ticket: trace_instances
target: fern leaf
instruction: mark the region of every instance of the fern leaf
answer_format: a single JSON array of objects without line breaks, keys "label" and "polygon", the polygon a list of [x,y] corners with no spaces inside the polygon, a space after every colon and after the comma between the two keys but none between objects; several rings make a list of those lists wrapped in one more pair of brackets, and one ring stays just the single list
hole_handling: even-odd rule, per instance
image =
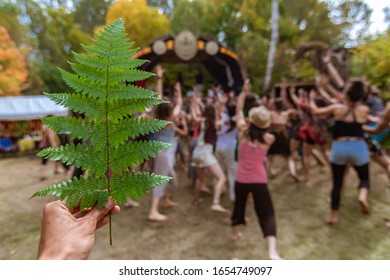
[{"label": "fern leaf", "polygon": [[112,150],[110,165],[114,173],[119,173],[129,167],[135,167],[138,163],[142,163],[147,160],[158,155],[162,151],[172,146],[171,144],[162,142],[154,141],[135,141],[137,142],[130,143],[126,145],[120,146],[116,149]]},{"label": "fern leaf", "polygon": [[[122,119],[127,116],[129,116],[129,112],[143,112],[146,108],[150,108],[159,104],[164,103],[167,101],[155,98],[143,98],[145,99],[125,100],[119,100],[113,103],[113,105],[111,109],[108,113],[108,117],[114,122],[116,122],[121,119]],[[99,120],[103,120],[100,116],[99,118],[98,116]]]},{"label": "fern leaf", "polygon": [[86,179],[82,176],[78,180],[75,176],[72,180],[68,180],[67,182],[63,182],[59,184],[55,184],[48,187],[40,190],[35,193],[32,197],[36,197],[52,195],[60,197],[61,200],[66,200],[67,206],[73,207],[80,204],[80,209],[82,210],[93,206],[97,203],[102,206],[107,202],[108,198],[108,194],[105,183],[105,178],[95,179]]},{"label": "fern leaf", "polygon": [[87,146],[84,144],[79,144],[75,146],[72,144],[67,145],[54,148],[50,147],[44,149],[38,153],[38,157],[39,156],[55,161],[59,160],[68,165],[75,164],[76,167],[80,167],[84,170],[91,169],[96,176],[96,177],[100,177],[105,174],[108,169],[108,165],[105,160],[105,153],[97,151],[91,146]]},{"label": "fern leaf", "polygon": [[85,170],[89,170],[90,175],[87,180],[82,177],[51,186],[35,193],[34,196],[55,195],[65,200],[70,207],[79,203],[82,209],[98,204],[102,208],[110,195],[117,204],[124,202],[128,196],[134,199],[144,195],[152,187],[165,182],[170,178],[153,174],[141,173],[129,173],[127,169],[156,156],[163,150],[169,148],[170,144],[159,142],[130,142],[133,138],[155,132],[161,129],[170,122],[143,118],[136,118],[132,115],[167,101],[156,98],[156,92],[126,84],[132,82],[149,78],[155,74],[137,70],[146,61],[142,60],[132,59],[137,50],[131,49],[132,43],[128,40],[122,19],[118,20],[103,29],[92,41],[91,46],[81,45],[87,53],[83,54],[73,53],[76,63],[69,63],[74,73],[68,72],[60,69],[61,75],[68,86],[73,89],[74,93],[61,93],[45,94],[55,103],[66,107],[71,110],[85,115],[85,119],[74,117],[65,118],[61,117],[44,118],[43,121],[52,129],[59,132],[70,132],[73,138],[91,142],[88,146],[84,144],[70,145],[44,149],[37,155],[53,160],[59,160],[67,164],[72,164]]},{"label": "fern leaf", "polygon": [[119,99],[125,100],[142,99],[155,97],[158,94],[154,92],[147,89],[141,88],[136,86],[130,85],[124,86],[126,85],[118,85],[118,87],[115,87],[114,91],[111,95],[111,97],[112,101],[116,101]]},{"label": "fern leaf", "polygon": [[113,181],[111,196],[113,199],[119,203],[122,203],[126,201],[128,197],[136,201],[144,196],[151,188],[169,181],[170,177],[163,176],[149,173],[140,173],[130,172],[126,171],[122,176],[113,175]]},{"label": "fern leaf", "polygon": [[77,93],[88,94],[93,97],[100,97],[104,96],[106,89],[106,85],[104,84],[100,81],[91,81],[85,78],[86,77],[81,77],[75,74],[73,74],[59,68],[62,78],[70,88],[71,88]]},{"label": "fern leaf", "polygon": [[46,96],[57,104],[66,107],[74,112],[83,113],[87,116],[93,118],[100,115],[104,114],[104,110],[98,100],[94,100],[84,96],[77,94],[58,93],[56,94],[45,94]]},{"label": "fern leaf", "polygon": [[118,146],[124,144],[130,138],[135,138],[141,135],[145,135],[156,132],[160,130],[171,122],[160,120],[154,120],[147,118],[143,117],[139,118],[131,117],[132,118],[123,119],[113,124],[109,128],[109,133],[113,137],[110,145],[115,148],[118,148]]}]

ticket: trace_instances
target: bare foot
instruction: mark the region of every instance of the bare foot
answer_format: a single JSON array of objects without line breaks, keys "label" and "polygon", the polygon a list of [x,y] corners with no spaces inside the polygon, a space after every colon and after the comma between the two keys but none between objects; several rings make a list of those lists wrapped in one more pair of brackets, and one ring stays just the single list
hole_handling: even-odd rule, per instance
[{"label": "bare foot", "polygon": [[338,222],[338,214],[336,213],[331,213],[331,214],[328,220],[327,219],[327,224],[331,226],[337,224]]},{"label": "bare foot", "polygon": [[369,206],[367,201],[363,199],[358,199],[358,203],[360,204],[362,214],[368,215],[370,213]]},{"label": "bare foot", "polygon": [[179,205],[178,203],[173,201],[169,199],[170,200],[165,200],[164,203],[164,207],[169,208],[177,207]]},{"label": "bare foot", "polygon": [[232,234],[232,240],[236,242],[240,240],[242,236],[242,233],[239,231],[235,232]]},{"label": "bare foot", "polygon": [[223,207],[218,203],[214,203],[211,207],[211,210],[218,212],[224,213],[228,213],[228,209],[227,209]]},{"label": "bare foot", "polygon": [[200,190],[202,190],[200,191],[208,194],[211,194],[212,192],[208,187],[204,186],[202,186]]},{"label": "bare foot", "polygon": [[162,222],[167,221],[168,217],[165,215],[158,213],[154,213],[156,214],[149,214],[148,219],[149,221],[156,222]]},{"label": "bare foot", "polygon": [[277,252],[269,254],[269,259],[272,260],[283,260],[285,259],[281,258]]},{"label": "bare foot", "polygon": [[128,200],[124,205],[124,207],[128,208],[135,207],[139,207],[140,204],[137,202],[132,200]]},{"label": "bare foot", "polygon": [[295,174],[291,174],[292,177],[296,183],[298,183],[304,180],[304,178],[299,176]]}]

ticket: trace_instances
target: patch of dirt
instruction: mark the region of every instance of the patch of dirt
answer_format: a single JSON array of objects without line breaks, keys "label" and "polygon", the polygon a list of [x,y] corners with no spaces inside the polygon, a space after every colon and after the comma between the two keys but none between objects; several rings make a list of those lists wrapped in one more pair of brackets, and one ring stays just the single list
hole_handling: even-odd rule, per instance
[{"label": "patch of dirt", "polygon": [[[347,176],[340,211],[340,223],[332,228],[324,225],[330,208],[328,200],[331,174],[327,167],[313,167],[310,182],[297,184],[287,175],[284,160],[276,158],[274,163],[277,175],[269,184],[277,218],[278,246],[281,256],[288,259],[390,259],[390,249],[389,228],[384,226],[383,219],[390,218],[390,197],[385,174],[375,163],[371,164],[371,189],[369,199],[373,210],[370,216],[361,216],[356,199],[357,177],[351,170]],[[237,243],[231,240],[230,216],[210,211],[211,195],[205,195],[202,203],[198,208],[192,205],[193,191],[190,187],[191,183],[182,170],[178,168],[180,186],[175,192],[174,199],[181,204],[176,208],[165,209],[161,205],[161,212],[168,215],[169,219],[166,223],[148,222],[147,217],[150,204],[150,194],[140,200],[140,206],[136,208],[122,208],[121,213],[112,218],[113,246],[109,246],[108,227],[101,229],[97,232],[95,247],[89,259],[263,259],[267,259],[265,241],[260,230],[252,205],[248,203],[247,214],[251,220],[243,230],[243,238]],[[30,198],[34,191],[65,179],[64,175],[54,175],[54,164],[49,162],[50,176],[48,180],[40,181],[40,158],[33,156],[0,159],[0,241],[0,259],[35,259],[39,240],[41,212],[45,204],[55,198]],[[222,205],[232,208],[227,194],[222,199]]]}]

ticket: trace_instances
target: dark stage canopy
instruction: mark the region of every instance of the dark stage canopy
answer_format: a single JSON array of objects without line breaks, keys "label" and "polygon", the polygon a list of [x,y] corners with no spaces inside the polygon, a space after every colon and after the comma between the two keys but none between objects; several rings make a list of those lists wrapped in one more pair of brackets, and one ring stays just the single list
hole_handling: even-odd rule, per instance
[{"label": "dark stage canopy", "polygon": [[143,70],[150,71],[158,64],[163,63],[179,63],[202,64],[208,70],[211,75],[218,83],[222,85],[225,90],[231,89],[236,92],[240,92],[244,80],[242,67],[237,54],[228,49],[209,37],[203,36],[196,38],[191,32],[182,32],[174,38],[171,36],[164,36],[157,39],[150,45],[140,49],[135,56],[135,58],[144,59],[151,61],[142,67]]}]

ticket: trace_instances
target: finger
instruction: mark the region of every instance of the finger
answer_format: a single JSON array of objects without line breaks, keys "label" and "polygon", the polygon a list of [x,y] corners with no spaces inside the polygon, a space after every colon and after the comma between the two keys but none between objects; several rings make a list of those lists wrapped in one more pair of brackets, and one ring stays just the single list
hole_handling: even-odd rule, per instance
[{"label": "finger", "polygon": [[74,212],[73,216],[76,218],[81,218],[85,216],[86,216],[86,215],[90,210],[91,212],[91,208],[82,209],[84,210],[80,212],[80,208],[78,208],[78,212]]},{"label": "finger", "polygon": [[[97,222],[96,229],[98,229],[102,227],[108,223],[109,221],[109,215],[108,215],[106,216],[105,216]],[[112,209],[110,213],[113,215],[118,214],[120,211],[120,207],[116,205]]]},{"label": "finger", "polygon": [[106,204],[100,210],[97,205],[90,210],[85,216],[87,218],[88,218],[92,219],[96,221],[96,223],[105,216],[109,214],[112,209],[114,208],[115,204],[111,198],[109,198]]}]

